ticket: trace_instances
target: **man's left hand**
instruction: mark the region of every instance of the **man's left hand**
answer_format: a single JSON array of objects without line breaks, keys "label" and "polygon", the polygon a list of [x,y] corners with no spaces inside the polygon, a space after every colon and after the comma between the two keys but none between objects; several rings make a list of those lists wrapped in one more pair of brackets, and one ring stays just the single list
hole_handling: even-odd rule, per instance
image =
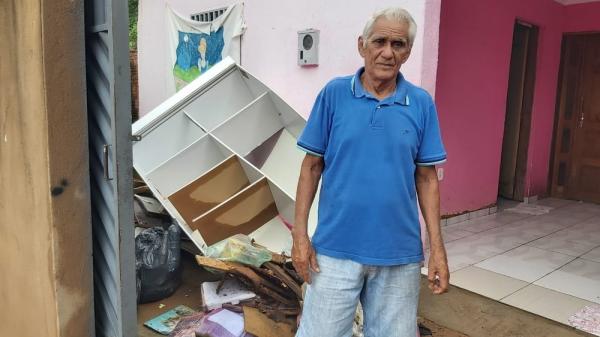
[{"label": "man's left hand", "polygon": [[436,295],[444,293],[448,290],[450,273],[448,267],[446,252],[444,248],[439,249],[432,249],[430,254],[428,266],[428,275],[429,287],[432,291]]}]

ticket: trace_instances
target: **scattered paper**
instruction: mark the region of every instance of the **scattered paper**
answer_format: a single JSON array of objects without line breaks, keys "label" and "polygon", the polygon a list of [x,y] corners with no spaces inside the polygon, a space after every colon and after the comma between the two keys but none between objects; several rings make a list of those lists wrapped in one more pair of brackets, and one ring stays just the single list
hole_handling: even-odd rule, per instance
[{"label": "scattered paper", "polygon": [[208,320],[219,324],[234,336],[240,336],[244,331],[244,318],[238,314],[235,313],[228,310],[224,309],[213,315],[208,317]]},{"label": "scattered paper", "polygon": [[178,324],[182,317],[188,316],[196,313],[192,308],[181,305],[173,309],[167,311],[145,322],[144,325],[151,329],[156,331],[164,335],[170,334],[174,329],[177,324]]},{"label": "scattered paper", "polygon": [[576,328],[594,335],[600,336],[600,305],[591,305],[585,307],[581,310],[569,318],[569,324]]},{"label": "scattered paper", "polygon": [[531,204],[521,203],[516,206],[505,210],[506,211],[523,214],[532,215],[541,215],[549,213],[553,208],[553,207]]},{"label": "scattered paper", "polygon": [[238,304],[241,301],[256,297],[255,293],[244,288],[244,287],[237,279],[226,279],[223,284],[219,293],[217,293],[217,288],[220,283],[219,281],[213,282],[204,282],[202,285],[202,298],[204,309],[208,311],[221,308],[224,303]]}]

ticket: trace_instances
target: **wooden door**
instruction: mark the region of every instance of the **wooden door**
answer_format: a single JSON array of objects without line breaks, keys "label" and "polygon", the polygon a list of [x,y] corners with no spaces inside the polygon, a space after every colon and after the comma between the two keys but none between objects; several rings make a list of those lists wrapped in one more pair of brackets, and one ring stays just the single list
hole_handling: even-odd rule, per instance
[{"label": "wooden door", "polygon": [[552,196],[600,203],[600,34],[585,34],[583,35],[568,35],[564,37],[561,77],[561,89],[559,93],[559,100],[557,124],[555,135],[553,172],[552,177]]},{"label": "wooden door", "polygon": [[498,195],[505,198],[523,201],[525,194],[525,183],[527,155],[529,144],[532,105],[535,80],[538,28],[532,25],[523,22],[517,21],[514,26],[513,42],[511,55],[504,130],[501,159]]}]

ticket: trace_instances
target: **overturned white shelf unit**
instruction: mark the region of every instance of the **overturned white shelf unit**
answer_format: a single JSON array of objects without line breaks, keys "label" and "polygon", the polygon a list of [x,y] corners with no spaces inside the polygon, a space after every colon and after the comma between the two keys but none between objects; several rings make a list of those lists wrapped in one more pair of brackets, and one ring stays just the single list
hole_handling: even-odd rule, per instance
[{"label": "overturned white shelf unit", "polygon": [[[166,209],[176,220],[202,252],[208,246],[237,233],[246,234],[273,251],[289,251],[291,247],[291,235],[286,223],[293,223],[294,215],[295,192],[304,153],[296,148],[296,141],[305,125],[305,120],[269,88],[239,66],[228,57],[139,120],[132,126],[132,134],[140,140],[133,143],[133,157],[134,167]],[[309,219],[309,230],[311,235],[316,225],[317,194]]]}]

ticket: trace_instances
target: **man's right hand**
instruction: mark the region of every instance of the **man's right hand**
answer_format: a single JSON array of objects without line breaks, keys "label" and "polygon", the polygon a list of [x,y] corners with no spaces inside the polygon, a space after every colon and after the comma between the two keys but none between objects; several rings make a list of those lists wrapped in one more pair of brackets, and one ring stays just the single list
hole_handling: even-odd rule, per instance
[{"label": "man's right hand", "polygon": [[293,240],[292,255],[292,259],[293,265],[297,272],[307,283],[311,284],[311,271],[316,272],[320,272],[316,257],[316,253],[312,246],[308,235],[299,235],[298,237],[294,236]]}]

